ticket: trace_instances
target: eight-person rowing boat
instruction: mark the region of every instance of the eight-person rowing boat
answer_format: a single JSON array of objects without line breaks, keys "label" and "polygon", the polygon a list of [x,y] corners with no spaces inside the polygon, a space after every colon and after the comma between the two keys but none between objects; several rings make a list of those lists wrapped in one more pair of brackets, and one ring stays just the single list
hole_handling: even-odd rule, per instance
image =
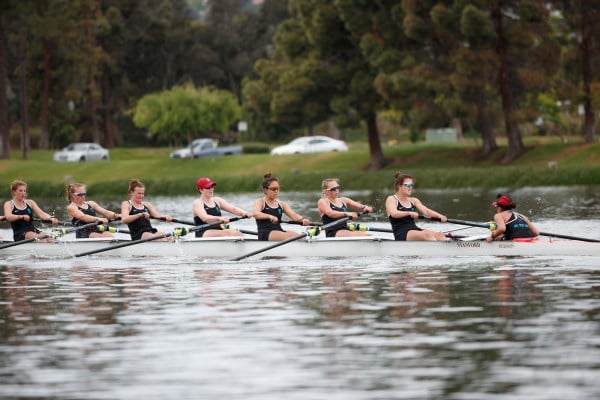
[{"label": "eight-person rowing boat", "polygon": [[102,257],[185,257],[205,259],[227,259],[242,258],[244,254],[256,253],[254,259],[266,257],[375,257],[387,256],[418,257],[507,256],[600,256],[600,243],[549,238],[537,239],[516,239],[512,241],[459,240],[441,241],[397,241],[387,238],[372,236],[327,238],[323,236],[309,237],[305,240],[298,240],[263,251],[267,242],[257,240],[255,237],[232,237],[197,238],[191,237],[182,237],[172,242],[162,241],[149,241],[141,243],[134,243],[128,239],[103,238],[83,239],[76,239],[64,237],[57,239],[52,243],[28,243],[0,250],[0,257],[30,256],[43,257],[73,257],[87,253]]},{"label": "eight-person rowing boat", "polygon": [[[26,183],[18,181],[12,185],[13,201],[4,203],[5,218],[13,230],[13,241],[0,241],[0,258],[32,255],[44,257],[81,257],[99,254],[120,257],[135,256],[214,258],[236,261],[252,257],[366,257],[387,256],[398,257],[523,256],[600,256],[600,240],[542,232],[523,214],[515,211],[516,203],[507,195],[499,195],[492,205],[495,211],[494,220],[487,223],[479,223],[450,219],[426,206],[413,195],[415,180],[411,175],[396,172],[395,177],[395,193],[386,199],[386,212],[392,229],[366,226],[352,221],[375,210],[371,207],[340,194],[339,180],[335,178],[324,179],[321,187],[324,197],[317,202],[321,222],[313,222],[293,211],[288,202],[279,199],[280,189],[279,180],[268,172],[260,185],[264,196],[254,201],[253,212],[248,212],[214,195],[215,182],[204,176],[195,183],[201,197],[193,203],[194,221],[179,220],[158,212],[150,203],[144,200],[145,187],[137,178],[129,182],[129,200],[123,201],[120,214],[105,209],[86,197],[87,193],[83,184],[67,184],[68,212],[72,226],[45,233],[33,225],[33,212],[45,221],[57,226],[58,220],[40,209],[33,200],[26,200]],[[488,229],[491,233],[479,237],[457,238],[451,234],[422,228],[415,224],[418,218]],[[254,217],[257,228],[256,232],[229,227],[229,222]],[[151,219],[188,225],[165,232],[155,228],[149,223]],[[129,234],[128,239],[112,235],[117,229],[106,224],[119,220],[129,228],[120,232]],[[302,232],[283,229],[282,222],[308,227]],[[365,231],[386,232],[391,236],[376,236]],[[235,217],[222,216],[221,210],[233,213]],[[281,219],[286,214],[288,221]]]}]

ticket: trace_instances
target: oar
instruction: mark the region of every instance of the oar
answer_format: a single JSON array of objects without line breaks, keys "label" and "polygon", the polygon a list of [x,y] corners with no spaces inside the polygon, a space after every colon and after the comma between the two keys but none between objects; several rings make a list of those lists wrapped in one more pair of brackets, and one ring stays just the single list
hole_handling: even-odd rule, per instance
[{"label": "oar", "polygon": [[70,228],[55,229],[52,233],[47,234],[32,238],[26,239],[20,241],[10,242],[1,246],[0,245],[0,249],[3,249],[23,244],[32,242],[50,237],[55,237],[86,228],[96,225],[98,225],[98,221]]},{"label": "oar", "polygon": [[[347,223],[347,228],[352,231],[369,231],[389,233],[393,233],[392,229],[379,228],[369,227],[361,224],[355,223]],[[281,221],[285,223],[291,224],[302,225],[301,221],[295,221],[289,220],[291,221]],[[324,225],[320,222],[310,222],[309,225],[316,226],[320,226]]]},{"label": "oar", "polygon": [[[182,220],[181,220],[173,218],[170,222],[179,223],[187,225],[197,226],[195,222]],[[163,217],[150,217],[153,219],[159,220],[165,222],[167,218]]]},{"label": "oar", "polygon": [[[585,238],[567,235],[558,234],[554,233],[542,232],[538,233],[543,236],[554,237],[572,240],[591,242],[600,242],[600,240],[598,239]],[[452,219],[448,219],[447,222],[455,224],[471,226],[479,227],[487,229],[490,229],[490,225],[494,222],[488,223],[477,223],[466,221]],[[419,218],[432,220],[433,221],[440,221],[440,219],[435,217],[420,216]]]},{"label": "oar", "polygon": [[[221,229],[233,229],[246,234],[254,235],[258,235],[258,233],[254,231],[252,231],[241,229],[230,227],[226,224],[220,223],[223,225]],[[172,222],[180,223],[186,225],[196,226],[196,223],[192,221],[180,220],[176,219],[172,219]],[[162,218],[152,218],[164,221],[166,219]],[[234,221],[234,219],[230,219],[230,223]]]},{"label": "oar", "polygon": [[[297,225],[302,225],[302,221],[287,220],[283,220],[282,223],[292,224]],[[311,226],[318,226],[320,227],[324,224],[321,222],[316,222],[310,221],[309,224]],[[358,216],[366,215],[369,213],[365,211],[362,212],[357,212]],[[346,217],[346,220],[349,220],[350,218],[351,217]],[[339,221],[342,219],[338,220]]]},{"label": "oar", "polygon": [[[287,220],[283,220],[282,223],[297,225],[303,225],[301,221]],[[321,226],[324,224],[321,222],[310,221],[309,224],[311,226]]]},{"label": "oar", "polygon": [[[75,255],[75,257],[80,257],[125,247],[169,237],[183,236],[195,231],[211,227],[219,224],[221,221],[202,225],[195,226],[191,228],[177,228],[170,232],[146,238],[127,242],[99,249],[89,251],[81,253]],[[241,219],[246,217],[236,217],[231,219],[231,221]]]},{"label": "oar", "polygon": [[246,258],[266,251],[286,244],[309,236],[317,235],[320,231],[345,222],[350,218],[345,216],[344,218],[337,220],[325,225],[322,225],[318,231],[313,234],[312,232],[306,231],[282,241],[277,242],[274,244],[266,247],[246,254],[232,259],[231,261],[238,261]]}]

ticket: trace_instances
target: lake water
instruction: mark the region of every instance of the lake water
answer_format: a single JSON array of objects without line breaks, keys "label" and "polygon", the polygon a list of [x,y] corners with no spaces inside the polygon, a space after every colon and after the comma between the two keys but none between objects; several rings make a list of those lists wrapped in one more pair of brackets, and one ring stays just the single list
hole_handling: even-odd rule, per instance
[{"label": "lake water", "polygon": [[[360,258],[248,259],[238,263],[173,258],[149,259],[82,258],[74,260],[4,259],[0,254],[0,399],[444,399],[600,399],[600,270],[598,257],[530,258],[416,258],[400,257]],[[513,193],[520,211],[530,214],[541,230],[600,239],[600,190],[596,187],[526,189]],[[419,191],[415,194],[427,204],[454,219],[490,221],[495,191]],[[189,221],[192,197],[147,197],[160,210]],[[281,193],[299,212],[316,220],[316,193]],[[355,192],[350,196],[382,209],[386,194]],[[256,194],[230,194],[225,198],[248,209]],[[45,200],[42,206],[64,220],[63,203]],[[382,212],[364,220],[372,226],[388,227]],[[423,223],[419,225],[446,230],[462,226]],[[252,221],[240,221],[237,226],[256,229]],[[483,229],[472,228],[460,232],[481,233]],[[105,200],[102,204],[117,205],[117,200]],[[10,231],[0,230],[0,234],[10,238]]]}]

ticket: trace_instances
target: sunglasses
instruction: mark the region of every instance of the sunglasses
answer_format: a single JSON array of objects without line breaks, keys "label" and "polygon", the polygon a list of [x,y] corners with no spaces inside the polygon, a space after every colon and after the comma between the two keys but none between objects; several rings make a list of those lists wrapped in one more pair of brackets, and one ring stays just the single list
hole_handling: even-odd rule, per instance
[{"label": "sunglasses", "polygon": [[339,186],[334,186],[325,190],[332,191],[337,191],[339,190]]},{"label": "sunglasses", "polygon": [[278,187],[270,187],[267,189],[274,192],[277,192],[281,189]]},{"label": "sunglasses", "polygon": [[412,188],[414,187],[414,183],[404,183],[403,186],[408,188]]},{"label": "sunglasses", "polygon": [[77,195],[75,196],[82,197],[87,195],[87,193],[85,192],[80,192],[75,194]]}]

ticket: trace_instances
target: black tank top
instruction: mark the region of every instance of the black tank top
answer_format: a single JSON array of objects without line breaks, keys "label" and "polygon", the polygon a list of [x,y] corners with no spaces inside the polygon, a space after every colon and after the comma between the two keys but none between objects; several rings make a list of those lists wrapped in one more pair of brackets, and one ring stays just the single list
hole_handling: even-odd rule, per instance
[{"label": "black tank top", "polygon": [[510,218],[506,223],[506,227],[504,239],[509,240],[516,238],[529,238],[534,236],[524,218],[518,213],[512,212]]},{"label": "black tank top", "polygon": [[[343,230],[348,230],[347,225],[343,223],[338,224],[340,225],[336,225],[326,230],[326,237],[335,237],[338,231]],[[342,212],[348,212],[349,210],[346,205],[342,201],[342,207],[339,207],[330,202],[329,203],[332,210]],[[324,213],[321,217],[323,223],[325,226],[342,218],[332,218],[325,214]]]},{"label": "black tank top", "polygon": [[257,228],[258,234],[258,240],[267,241],[271,231],[284,231],[281,226],[281,222],[283,213],[283,210],[279,203],[277,203],[277,207],[273,208],[268,205],[266,201],[263,200],[264,205],[261,211],[263,213],[277,217],[278,221],[277,223],[273,223],[270,219],[256,219]]},{"label": "black tank top", "polygon": [[[80,229],[76,231],[76,238],[89,238],[90,234],[96,231],[97,227],[95,226],[91,226],[86,228]],[[77,206],[78,209],[85,214],[96,217],[96,213],[92,206],[86,203],[84,204],[88,207],[84,208]],[[73,218],[71,222],[73,226],[80,226],[88,224],[88,223],[78,219]]]},{"label": "black tank top", "polygon": [[[391,216],[388,216],[389,220],[391,224],[395,240],[403,241],[406,240],[407,233],[411,230],[422,230],[418,227],[417,227],[412,217],[408,216],[403,217],[399,218],[395,218]],[[398,198],[394,196],[396,200],[397,204],[397,211],[405,211],[415,212],[415,207],[410,201],[410,207],[403,206]]]},{"label": "black tank top", "polygon": [[40,232],[33,224],[33,211],[30,205],[25,201],[26,209],[19,209],[15,204],[12,200],[12,215],[29,215],[30,219],[29,221],[25,221],[20,219],[16,221],[11,222],[11,227],[13,231],[13,240],[16,241],[24,240],[26,232],[34,232],[38,233]]},{"label": "black tank top", "polygon": [[[142,234],[146,232],[155,233],[157,232],[157,229],[153,228],[149,221],[145,218],[139,218],[134,221],[128,224],[128,228],[130,232],[131,240],[139,240],[142,238]],[[143,209],[138,209],[129,201],[130,206],[130,210],[129,214],[134,215],[146,212],[149,213],[149,210],[143,202]]]},{"label": "black tank top", "polygon": [[[211,207],[204,203],[203,204],[204,209],[207,214],[213,216],[222,216],[220,206],[215,202],[215,206]],[[216,229],[220,230],[221,229],[220,225],[216,225],[205,229],[199,230],[195,232],[195,237],[202,237],[204,233],[209,229]],[[194,221],[196,225],[203,225],[209,223],[202,220],[199,216],[194,216]]]}]

